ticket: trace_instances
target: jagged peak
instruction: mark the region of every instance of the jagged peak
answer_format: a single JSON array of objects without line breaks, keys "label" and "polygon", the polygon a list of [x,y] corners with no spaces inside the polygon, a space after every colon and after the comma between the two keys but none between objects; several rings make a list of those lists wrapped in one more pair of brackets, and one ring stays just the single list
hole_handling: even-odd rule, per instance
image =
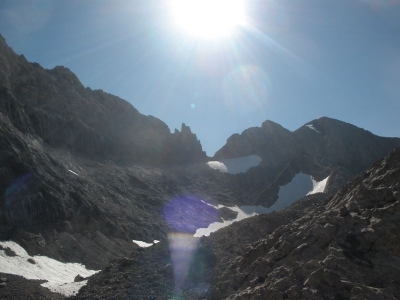
[{"label": "jagged peak", "polygon": [[16,55],[14,51],[7,43],[5,38],[0,33],[0,49],[3,49],[1,50],[5,52],[1,54],[5,54],[6,56],[11,55]]},{"label": "jagged peak", "polygon": [[191,128],[190,130],[190,126],[188,126],[184,123],[182,123],[181,128],[181,132],[183,133],[187,132],[188,133],[192,133]]},{"label": "jagged peak", "polygon": [[182,123],[181,126],[181,130],[179,130],[176,128],[175,127],[174,134],[192,134],[192,132],[190,126],[188,126],[184,123]]},{"label": "jagged peak", "polygon": [[7,44],[5,39],[1,33],[0,34],[0,43],[3,44]]}]

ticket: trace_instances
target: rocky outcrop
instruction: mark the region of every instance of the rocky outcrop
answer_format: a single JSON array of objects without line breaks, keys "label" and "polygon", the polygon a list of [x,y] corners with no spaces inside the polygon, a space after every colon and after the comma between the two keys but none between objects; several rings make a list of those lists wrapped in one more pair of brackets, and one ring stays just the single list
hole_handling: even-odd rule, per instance
[{"label": "rocky outcrop", "polygon": [[190,127],[183,123],[180,132],[176,128],[170,140],[170,145],[169,149],[174,152],[169,155],[172,162],[173,161],[180,162],[189,163],[193,161],[205,161],[207,156],[203,150],[200,142],[197,138],[196,134],[192,133]]}]

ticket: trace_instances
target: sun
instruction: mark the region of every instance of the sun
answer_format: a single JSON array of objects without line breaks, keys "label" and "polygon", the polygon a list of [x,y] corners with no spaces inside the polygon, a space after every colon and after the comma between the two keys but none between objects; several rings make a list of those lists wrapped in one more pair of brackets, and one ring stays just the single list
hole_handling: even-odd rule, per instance
[{"label": "sun", "polygon": [[179,27],[191,35],[204,38],[218,38],[231,35],[237,26],[243,25],[245,12],[244,0],[171,0],[171,7],[174,20]]}]

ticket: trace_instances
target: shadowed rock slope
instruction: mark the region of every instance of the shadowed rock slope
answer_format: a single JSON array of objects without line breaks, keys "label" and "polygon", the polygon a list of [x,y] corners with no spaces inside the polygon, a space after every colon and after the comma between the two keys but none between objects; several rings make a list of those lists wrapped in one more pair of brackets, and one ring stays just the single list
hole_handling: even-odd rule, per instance
[{"label": "shadowed rock slope", "polygon": [[[93,276],[75,299],[170,299],[174,296],[186,299],[397,299],[400,291],[400,149],[397,149],[328,198],[322,194],[308,196],[281,212],[258,216],[236,223],[200,240],[192,252],[191,264],[186,268],[178,285],[175,279],[181,275],[174,266],[174,248],[166,242],[133,254],[122,261],[116,261],[103,271]],[[185,242],[188,247],[193,242],[189,239]]]}]

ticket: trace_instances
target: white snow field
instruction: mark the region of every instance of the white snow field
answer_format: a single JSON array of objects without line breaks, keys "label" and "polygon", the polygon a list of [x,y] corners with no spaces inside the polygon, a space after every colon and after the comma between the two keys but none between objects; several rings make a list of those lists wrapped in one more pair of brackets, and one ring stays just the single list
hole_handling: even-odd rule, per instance
[{"label": "white snow field", "polygon": [[309,124],[305,126],[313,130],[318,133],[322,133],[320,131],[315,128],[313,124]]},{"label": "white snow field", "polygon": [[[54,292],[62,294],[68,297],[76,294],[87,282],[87,280],[80,282],[74,282],[74,279],[78,274],[84,277],[90,276],[100,271],[89,270],[84,267],[86,266],[76,263],[63,263],[53,259],[43,256],[31,256],[20,246],[16,243],[11,241],[0,242],[0,245],[4,248],[10,248],[17,255],[12,257],[6,255],[4,250],[0,250],[0,268],[1,272],[22,276],[27,279],[46,280],[48,281],[40,285],[47,288]],[[29,258],[31,262],[28,261]]]},{"label": "white snow field", "polygon": [[208,236],[212,233],[222,228],[230,225],[235,222],[254,216],[258,214],[269,213],[268,208],[261,206],[239,206],[229,207],[222,205],[213,206],[207,203],[207,204],[216,208],[217,209],[224,207],[226,207],[234,211],[238,212],[237,217],[233,220],[218,222],[211,223],[207,228],[200,228],[196,230],[194,237]]},{"label": "white snow field", "polygon": [[154,240],[153,243],[147,243],[143,241],[135,240],[131,240],[140,247],[144,248],[152,246],[157,243],[159,243],[159,241],[158,240]]},{"label": "white snow field", "polygon": [[271,206],[267,208],[263,206],[239,206],[229,207],[221,205],[214,206],[203,201],[205,203],[218,209],[224,207],[226,207],[238,213],[237,217],[233,220],[212,223],[206,228],[199,228],[194,235],[194,237],[208,236],[212,233],[235,222],[260,214],[266,214],[275,211],[279,211],[289,206],[298,200],[305,196],[319,192],[323,192],[329,176],[320,182],[315,181],[309,174],[297,173],[290,183],[280,187],[277,201]]},{"label": "white snow field", "polygon": [[217,170],[224,173],[235,174],[244,173],[248,171],[252,167],[259,165],[262,160],[260,156],[256,155],[250,155],[248,156],[229,159],[224,159],[220,161],[211,161],[206,164],[211,168]]},{"label": "white snow field", "polygon": [[324,192],[326,185],[327,182],[329,178],[329,176],[323,180],[319,182],[317,182],[313,177],[312,180],[313,186],[313,190],[308,193],[307,195],[318,193],[320,193]]}]

